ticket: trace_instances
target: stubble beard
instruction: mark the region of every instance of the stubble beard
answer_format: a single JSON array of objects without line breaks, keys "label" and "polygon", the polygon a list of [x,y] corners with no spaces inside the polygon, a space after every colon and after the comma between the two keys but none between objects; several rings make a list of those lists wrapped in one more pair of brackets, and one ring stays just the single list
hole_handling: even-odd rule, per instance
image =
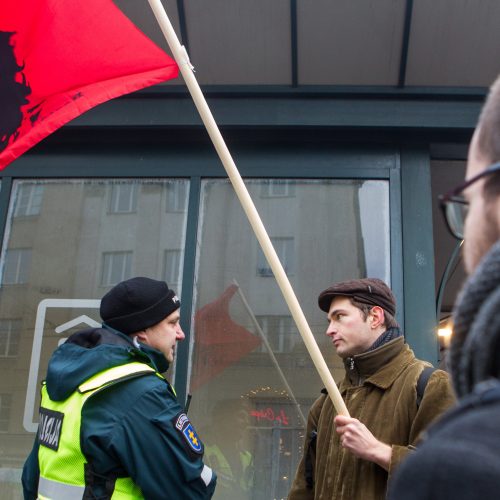
[{"label": "stubble beard", "polygon": [[489,251],[491,247],[495,244],[500,237],[500,214],[497,213],[497,203],[493,202],[485,202],[484,222],[484,230],[480,236],[480,239],[473,241],[470,237],[469,239],[465,238],[464,245],[464,261],[466,270],[469,275],[473,273],[484,257]]}]

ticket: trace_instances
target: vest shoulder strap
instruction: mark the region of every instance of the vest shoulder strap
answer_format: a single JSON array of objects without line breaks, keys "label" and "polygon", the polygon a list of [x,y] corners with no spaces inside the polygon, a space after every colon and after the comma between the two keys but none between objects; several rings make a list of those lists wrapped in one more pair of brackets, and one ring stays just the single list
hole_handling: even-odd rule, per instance
[{"label": "vest shoulder strap", "polygon": [[115,382],[124,380],[129,378],[133,378],[144,374],[153,373],[157,373],[154,369],[148,365],[138,362],[133,362],[108,369],[93,376],[88,379],[78,387],[78,391],[83,394],[84,393],[95,390],[101,387]]}]

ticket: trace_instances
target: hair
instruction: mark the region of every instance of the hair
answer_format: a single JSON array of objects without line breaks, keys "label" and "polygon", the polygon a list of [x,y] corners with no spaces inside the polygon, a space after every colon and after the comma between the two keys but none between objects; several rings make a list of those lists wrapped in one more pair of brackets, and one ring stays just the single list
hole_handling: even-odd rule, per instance
[{"label": "hair", "polygon": [[[477,146],[479,154],[483,157],[490,163],[500,162],[500,75],[492,85],[480,115],[477,127]],[[484,195],[489,198],[500,196],[500,172],[497,172],[487,177],[484,184]]]},{"label": "hair", "polygon": [[[349,297],[351,304],[360,310],[364,321],[366,320],[370,312],[374,306],[357,301],[355,298]],[[395,327],[399,329],[399,325],[393,315],[383,308],[384,314],[384,325],[387,329]]]}]

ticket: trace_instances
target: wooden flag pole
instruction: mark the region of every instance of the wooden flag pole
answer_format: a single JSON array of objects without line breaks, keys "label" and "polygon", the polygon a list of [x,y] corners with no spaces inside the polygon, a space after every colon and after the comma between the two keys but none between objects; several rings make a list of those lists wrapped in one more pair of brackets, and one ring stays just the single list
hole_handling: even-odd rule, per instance
[{"label": "wooden flag pole", "polygon": [[320,351],[289,281],[252,200],[226,145],[195,77],[186,50],[180,43],[163,6],[160,0],[148,0],[151,7],[176,61],[197,109],[218,154],[258,240],[280,288],[308,351],[338,414],[349,416],[348,411],[332,376]]}]

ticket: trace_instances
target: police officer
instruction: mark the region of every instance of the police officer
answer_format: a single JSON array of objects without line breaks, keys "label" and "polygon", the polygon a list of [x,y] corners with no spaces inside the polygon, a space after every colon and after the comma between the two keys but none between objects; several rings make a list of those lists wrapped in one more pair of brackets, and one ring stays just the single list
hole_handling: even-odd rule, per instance
[{"label": "police officer", "polygon": [[207,499],[213,497],[216,481],[216,474],[203,463],[204,446],[176,398],[174,389],[162,376],[174,358],[176,343],[186,338],[179,324],[180,300],[165,282],[143,277],[136,277],[118,284],[102,298],[100,312],[103,321],[102,328],[84,330],[74,334],[54,352],[50,360],[46,380],[43,384],[39,428],[33,449],[24,466],[22,480],[25,499],[48,498],[55,500],[85,498]]}]

